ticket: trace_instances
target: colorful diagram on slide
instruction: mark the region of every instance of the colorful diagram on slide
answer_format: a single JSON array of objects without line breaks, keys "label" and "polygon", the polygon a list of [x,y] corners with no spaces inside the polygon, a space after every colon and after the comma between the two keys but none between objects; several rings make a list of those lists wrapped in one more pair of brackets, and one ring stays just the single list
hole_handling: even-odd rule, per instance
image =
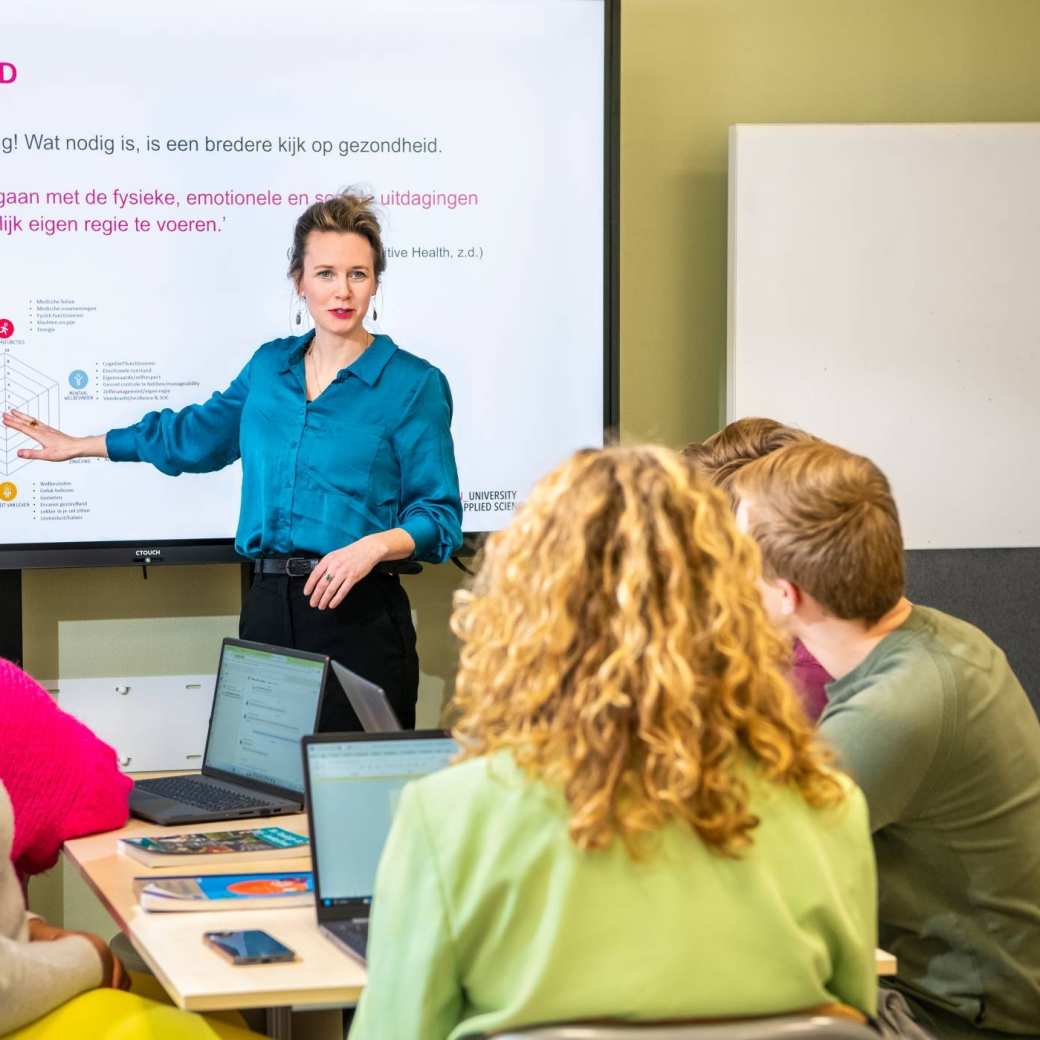
[{"label": "colorful diagram on slide", "polygon": [[[60,426],[59,397],[59,385],[57,381],[9,354],[5,354],[0,375],[0,394],[4,411],[16,410],[49,425]],[[17,452],[19,448],[36,446],[29,438],[17,431],[3,426],[2,435],[2,452],[0,456],[0,474],[8,476],[32,461],[19,458]]]}]

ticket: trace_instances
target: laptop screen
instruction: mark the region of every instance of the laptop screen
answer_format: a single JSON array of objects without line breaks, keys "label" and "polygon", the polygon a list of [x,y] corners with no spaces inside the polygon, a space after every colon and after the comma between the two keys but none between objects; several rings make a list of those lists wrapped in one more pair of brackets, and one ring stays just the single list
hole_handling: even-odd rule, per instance
[{"label": "laptop screen", "polygon": [[376,870],[403,787],[411,780],[446,767],[459,748],[449,736],[416,737],[397,739],[323,741],[306,744],[309,773],[309,808],[316,865],[316,894],[319,907],[330,907],[372,897]]},{"label": "laptop screen", "polygon": [[342,690],[366,732],[384,732],[402,730],[400,724],[382,689],[376,685],[365,680],[332,659],[331,663],[334,674]]},{"label": "laptop screen", "polygon": [[304,788],[300,747],[301,737],[313,733],[325,674],[325,664],[322,658],[300,657],[277,651],[225,642],[215,689],[212,716],[204,766],[301,793]]}]

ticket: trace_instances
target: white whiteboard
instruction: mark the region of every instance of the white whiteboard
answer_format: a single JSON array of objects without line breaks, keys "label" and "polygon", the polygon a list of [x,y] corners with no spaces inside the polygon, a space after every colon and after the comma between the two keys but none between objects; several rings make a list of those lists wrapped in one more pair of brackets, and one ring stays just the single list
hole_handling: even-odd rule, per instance
[{"label": "white whiteboard", "polygon": [[893,484],[908,548],[1027,547],[1040,542],[1040,124],[973,124],[969,125],[768,125],[731,128],[730,159],[728,418],[761,414],[791,423],[875,459]]}]

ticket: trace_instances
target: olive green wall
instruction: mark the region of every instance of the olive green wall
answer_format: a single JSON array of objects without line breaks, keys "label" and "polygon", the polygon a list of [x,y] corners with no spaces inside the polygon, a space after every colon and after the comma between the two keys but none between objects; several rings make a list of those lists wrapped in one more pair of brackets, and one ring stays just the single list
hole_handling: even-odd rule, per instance
[{"label": "olive green wall", "polygon": [[[58,627],[60,622],[112,618],[207,617],[238,614],[240,605],[240,567],[230,566],[150,567],[146,581],[140,567],[94,568],[23,571],[23,660],[28,671],[42,680],[58,679]],[[114,644],[110,649],[113,662],[118,660],[120,648]],[[216,662],[216,644],[213,656],[214,670]]]},{"label": "olive green wall", "polygon": [[621,321],[622,430],[625,437],[658,439],[676,445],[714,432],[722,419],[725,347],[727,130],[731,124],[773,122],[947,122],[1040,120],[1040,3],[1035,0],[622,0]]},{"label": "olive green wall", "polygon": [[[145,581],[140,568],[72,569],[23,572],[23,657],[26,670],[43,680],[59,679],[59,624],[69,621],[179,617],[200,619],[202,623],[194,627],[202,646],[188,648],[181,671],[191,673],[206,671],[204,661],[211,661],[214,669],[220,638],[226,628],[226,617],[240,613],[241,569],[237,566],[152,566]],[[420,725],[435,725],[440,717],[442,704],[449,696],[456,663],[455,646],[446,629],[451,597],[462,575],[454,566],[429,567],[422,575],[404,579],[416,620],[422,672],[418,718]],[[136,642],[132,646],[111,636],[109,645],[89,647],[89,661],[83,651],[73,655],[81,662],[68,677],[163,674],[171,671],[169,655],[140,643],[140,632],[135,632]],[[95,626],[87,638],[110,636],[113,626]],[[82,644],[83,632],[74,639]]]},{"label": "olive green wall", "polygon": [[[726,151],[728,126],[735,122],[1040,120],[1039,0],[622,0],[621,415],[625,439],[656,439],[677,445],[715,430],[720,420],[725,342]],[[220,615],[238,612],[239,577],[236,567],[153,568],[148,583],[133,569],[26,572],[23,589],[26,666],[41,678],[57,678],[57,624],[60,619]],[[456,658],[445,620],[458,572],[443,566],[407,582],[418,617],[425,717],[447,691]]]},{"label": "olive green wall", "polygon": [[[621,419],[625,439],[656,439],[675,445],[712,433],[721,419],[725,330],[726,156],[728,126],[737,122],[1040,121],[1040,0],[622,0]],[[234,567],[159,568],[144,582],[137,568],[27,572],[23,584],[25,666],[41,679],[58,677],[58,620],[179,616],[210,617],[238,613],[240,572]],[[406,582],[417,616],[423,677],[419,719],[431,721],[450,690],[456,651],[446,628],[450,599],[459,572],[442,566]],[[69,890],[70,926],[104,928],[104,914],[78,890]],[[59,879],[54,875],[33,884],[55,919],[60,919]]]}]

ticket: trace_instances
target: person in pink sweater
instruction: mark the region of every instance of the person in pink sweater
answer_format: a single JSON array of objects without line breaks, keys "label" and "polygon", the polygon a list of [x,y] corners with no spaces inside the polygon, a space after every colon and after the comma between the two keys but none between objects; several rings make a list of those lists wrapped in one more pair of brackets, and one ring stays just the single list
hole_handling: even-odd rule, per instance
[{"label": "person in pink sweater", "polygon": [[[729,493],[734,476],[744,465],[790,444],[818,439],[803,431],[768,418],[750,417],[734,421],[704,441],[691,443],[682,452],[712,482]],[[825,687],[833,679],[799,640],[794,641],[791,668],[791,679],[809,718],[814,722],[818,720],[827,702]]]},{"label": "person in pink sweater", "polygon": [[29,877],[53,867],[65,840],[122,826],[128,818],[128,800],[133,781],[119,771],[114,750],[95,736],[85,725],[58,708],[52,697],[38,683],[10,661],[0,658],[0,779],[11,800],[15,824],[10,857],[24,889]]},{"label": "person in pink sweater", "polygon": [[809,651],[800,640],[794,639],[791,666],[791,674],[794,686],[810,719],[817,722],[827,704],[826,685],[834,679]]}]

